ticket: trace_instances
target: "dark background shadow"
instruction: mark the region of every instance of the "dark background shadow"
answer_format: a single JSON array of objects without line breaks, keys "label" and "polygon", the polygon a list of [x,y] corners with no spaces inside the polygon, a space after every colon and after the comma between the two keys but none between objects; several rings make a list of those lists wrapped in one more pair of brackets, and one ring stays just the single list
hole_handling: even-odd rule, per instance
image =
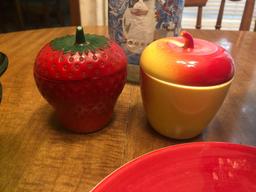
[{"label": "dark background shadow", "polygon": [[68,0],[10,0],[6,1],[2,0],[0,2],[0,15],[1,19],[0,28],[0,33],[4,33],[8,32],[24,30],[42,28],[55,27],[66,26],[71,25]]}]

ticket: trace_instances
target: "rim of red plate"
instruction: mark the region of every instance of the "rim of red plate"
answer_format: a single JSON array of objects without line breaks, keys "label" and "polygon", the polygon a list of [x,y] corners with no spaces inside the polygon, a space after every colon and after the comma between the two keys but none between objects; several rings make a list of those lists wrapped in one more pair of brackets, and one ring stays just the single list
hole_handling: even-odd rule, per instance
[{"label": "rim of red plate", "polygon": [[251,153],[252,152],[256,153],[256,147],[251,145],[240,144],[227,142],[193,142],[191,143],[186,143],[173,145],[154,150],[150,152],[144,154],[124,164],[123,165],[112,172],[98,183],[90,192],[99,192],[103,189],[104,185],[106,185],[112,180],[116,177],[117,177],[131,167],[135,166],[137,164],[162,153],[170,152],[179,150],[185,148],[187,150],[190,148],[214,147],[223,147],[231,149],[241,150],[245,152]]}]

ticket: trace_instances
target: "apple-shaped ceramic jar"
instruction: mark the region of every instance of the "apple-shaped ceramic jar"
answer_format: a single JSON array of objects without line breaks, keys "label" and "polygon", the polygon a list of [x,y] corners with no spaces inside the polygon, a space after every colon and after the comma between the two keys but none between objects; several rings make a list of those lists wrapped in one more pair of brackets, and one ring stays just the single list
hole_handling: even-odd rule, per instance
[{"label": "apple-shaped ceramic jar", "polygon": [[[4,53],[0,52],[0,78],[6,70],[8,66],[8,59],[6,55]],[[2,86],[0,81],[0,102],[1,104],[2,96]]]},{"label": "apple-shaped ceramic jar", "polygon": [[58,38],[45,45],[40,51],[36,59],[34,69],[34,77],[39,90],[44,98],[55,108],[58,117],[63,126],[75,132],[86,133],[93,132],[102,128],[110,121],[116,101],[124,86],[126,81],[127,71],[127,59],[125,53],[119,45],[103,36],[88,34],[84,34],[83,27],[77,27],[76,36],[70,35]]},{"label": "apple-shaped ceramic jar", "polygon": [[201,133],[207,126],[222,104],[230,86],[234,75],[234,65],[233,60],[229,53],[223,48],[213,43],[199,39],[193,39],[191,35],[187,32],[182,32],[180,37],[173,37],[160,39],[155,41],[145,48],[141,56],[140,62],[141,74],[141,90],[143,102],[147,118],[152,127],[158,132],[168,137],[178,139],[184,139],[191,138]]}]

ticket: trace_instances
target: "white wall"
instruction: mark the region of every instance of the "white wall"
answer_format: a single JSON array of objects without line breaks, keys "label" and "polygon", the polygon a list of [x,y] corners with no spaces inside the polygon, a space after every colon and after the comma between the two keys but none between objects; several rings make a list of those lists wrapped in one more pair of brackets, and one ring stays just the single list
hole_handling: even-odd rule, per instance
[{"label": "white wall", "polygon": [[107,25],[107,1],[109,0],[80,0],[80,8],[81,18],[81,22],[83,26],[87,25],[96,26],[94,25],[100,26]]}]

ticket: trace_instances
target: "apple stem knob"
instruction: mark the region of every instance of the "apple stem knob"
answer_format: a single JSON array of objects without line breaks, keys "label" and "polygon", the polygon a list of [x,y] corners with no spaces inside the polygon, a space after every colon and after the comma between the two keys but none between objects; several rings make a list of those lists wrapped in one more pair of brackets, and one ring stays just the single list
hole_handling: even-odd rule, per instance
[{"label": "apple stem knob", "polygon": [[183,48],[189,48],[193,49],[194,47],[194,41],[192,36],[189,32],[185,31],[183,31],[182,30],[181,35],[184,39],[184,44]]},{"label": "apple stem knob", "polygon": [[83,29],[81,26],[77,26],[76,29],[76,39],[75,44],[82,44],[86,43],[86,42]]}]

